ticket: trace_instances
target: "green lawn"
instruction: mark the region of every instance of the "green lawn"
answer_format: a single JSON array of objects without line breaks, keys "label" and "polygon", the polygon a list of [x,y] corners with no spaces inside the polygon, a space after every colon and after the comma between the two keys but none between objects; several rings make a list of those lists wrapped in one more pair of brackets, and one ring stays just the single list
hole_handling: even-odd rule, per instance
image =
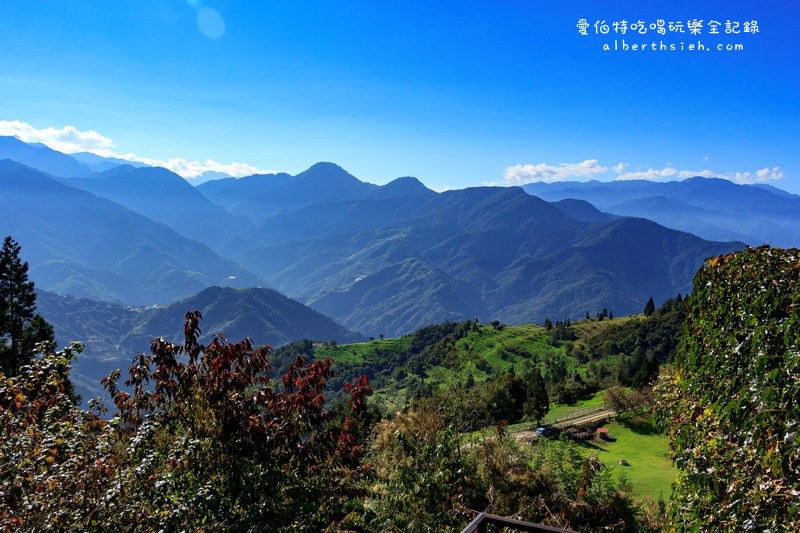
[{"label": "green lawn", "polygon": [[576,411],[584,409],[588,407],[598,407],[602,405],[606,394],[606,390],[601,390],[589,398],[579,401],[572,405],[564,404],[552,404],[550,410],[544,418],[543,423],[549,423],[553,420],[559,419],[567,416]]},{"label": "green lawn", "polygon": [[[671,484],[678,474],[668,458],[668,437],[657,432],[651,421],[645,420],[638,424],[625,424],[615,421],[611,422],[606,426],[610,434],[617,441],[598,444],[596,440],[581,442],[582,446],[590,453],[594,454],[609,468],[617,474],[624,473],[631,484],[635,495],[643,497],[649,496],[657,500],[661,497],[665,500],[669,500],[671,493]],[[627,460],[631,466],[623,466],[618,463],[621,458]]]}]

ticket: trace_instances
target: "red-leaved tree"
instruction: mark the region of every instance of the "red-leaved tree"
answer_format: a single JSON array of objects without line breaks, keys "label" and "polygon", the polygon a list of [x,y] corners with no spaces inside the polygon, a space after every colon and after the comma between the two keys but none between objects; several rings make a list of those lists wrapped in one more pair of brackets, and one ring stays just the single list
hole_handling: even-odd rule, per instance
[{"label": "red-leaved tree", "polygon": [[[205,345],[200,342],[200,312],[186,314],[184,342],[178,345],[160,338],[152,340],[150,353],[136,355],[123,388],[119,386],[119,370],[102,380],[118,412],[109,422],[83,413],[64,392],[18,394],[31,388],[20,382],[6,388],[8,401],[0,396],[0,406],[22,413],[29,401],[45,407],[46,416],[14,416],[6,420],[16,425],[1,432],[19,447],[13,464],[4,460],[3,482],[15,487],[13,499],[0,500],[15,505],[0,508],[3,523],[35,528],[144,529],[174,530],[223,529],[319,530],[334,524],[344,516],[345,501],[357,477],[361,446],[357,432],[365,396],[371,391],[364,377],[345,387],[350,399],[343,424],[336,423],[326,405],[325,391],[331,372],[331,360],[309,362],[303,357],[296,357],[278,384],[270,379],[269,347],[254,347],[251,338],[234,343],[219,335]],[[68,369],[50,362],[23,374],[48,383],[47,372]],[[50,443],[60,451],[67,433],[69,454],[41,452]],[[26,480],[35,473],[39,481],[31,483]],[[75,432],[77,420],[86,428]],[[76,479],[80,482],[62,483],[62,479]],[[26,454],[33,458],[26,467]]]}]

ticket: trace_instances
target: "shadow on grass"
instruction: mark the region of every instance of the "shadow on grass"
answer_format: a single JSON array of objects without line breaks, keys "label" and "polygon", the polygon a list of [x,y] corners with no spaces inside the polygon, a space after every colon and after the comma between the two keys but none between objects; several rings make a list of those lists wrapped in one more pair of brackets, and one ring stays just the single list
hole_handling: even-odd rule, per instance
[{"label": "shadow on grass", "polygon": [[577,443],[580,447],[588,449],[596,450],[601,451],[607,451],[602,447],[595,444],[591,441],[587,440],[581,440],[577,441]]},{"label": "shadow on grass", "polygon": [[656,435],[661,433],[657,428],[653,421],[649,417],[637,416],[632,416],[634,417],[622,419],[618,418],[617,421],[635,433],[642,435]]}]

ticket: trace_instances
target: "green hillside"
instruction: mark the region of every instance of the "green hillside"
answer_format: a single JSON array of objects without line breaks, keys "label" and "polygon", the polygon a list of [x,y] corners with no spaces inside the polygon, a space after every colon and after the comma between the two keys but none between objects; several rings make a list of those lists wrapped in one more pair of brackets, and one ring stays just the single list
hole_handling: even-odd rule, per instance
[{"label": "green hillside", "polygon": [[637,218],[587,221],[588,213],[569,211],[581,218],[574,218],[558,207],[513,187],[479,187],[436,194],[360,199],[282,212],[264,222],[245,239],[230,242],[225,253],[273,286],[354,330],[369,335],[403,335],[427,324],[478,318],[483,321],[498,320],[508,324],[541,323],[547,318],[577,318],[609,306],[621,314],[633,314],[650,295],[659,300],[690,289],[690,277],[708,256],[740,249],[744,244],[711,242]]},{"label": "green hillside", "polygon": [[[466,387],[509,374],[526,376],[537,366],[550,389],[553,402],[573,403],[615,380],[622,370],[626,379],[632,378],[644,360],[644,352],[637,357],[634,345],[647,347],[647,342],[657,342],[663,347],[663,340],[652,333],[673,324],[678,311],[661,308],[651,318],[640,315],[600,320],[596,318],[567,324],[558,323],[549,329],[535,324],[512,326],[496,323],[484,324],[473,321],[451,322],[425,327],[403,337],[380,339],[348,344],[304,341],[289,344],[275,351],[272,358],[277,372],[282,371],[295,354],[301,353],[316,359],[331,358],[338,375],[333,380],[343,382],[364,373],[375,389],[374,400],[390,412],[401,408],[414,398],[429,395],[438,388]],[[663,362],[669,359],[668,354],[658,358]],[[677,329],[670,333],[677,339]]]}]

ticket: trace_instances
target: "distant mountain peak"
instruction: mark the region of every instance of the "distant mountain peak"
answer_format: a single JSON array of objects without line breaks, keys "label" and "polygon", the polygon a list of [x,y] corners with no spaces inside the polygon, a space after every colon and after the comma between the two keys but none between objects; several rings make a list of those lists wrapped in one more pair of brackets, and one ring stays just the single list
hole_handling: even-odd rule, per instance
[{"label": "distant mountain peak", "polygon": [[411,184],[420,185],[424,186],[421,181],[419,181],[416,177],[408,176],[402,176],[404,177],[399,177],[391,181],[383,186],[394,184]]},{"label": "distant mountain peak", "polygon": [[69,155],[52,149],[42,143],[27,143],[14,136],[0,136],[0,159],[10,159],[53,176],[64,177],[81,177],[94,174],[92,170]]},{"label": "distant mountain peak", "polygon": [[317,162],[311,166],[306,170],[302,172],[297,175],[298,177],[302,175],[309,174],[316,174],[324,172],[327,173],[344,174],[350,176],[352,175],[339,165],[335,163],[329,162]]},{"label": "distant mountain peak", "polygon": [[427,187],[415,177],[406,176],[397,178],[377,188],[370,196],[374,198],[406,196],[416,194],[437,194]]},{"label": "distant mountain peak", "polygon": [[590,203],[584,200],[568,198],[553,203],[561,212],[575,219],[586,222],[594,222],[611,220],[612,216],[602,212]]},{"label": "distant mountain peak", "polygon": [[728,180],[721,178],[715,177],[701,176],[694,176],[687,178],[682,181],[689,183],[717,183],[724,182],[733,183]]}]

